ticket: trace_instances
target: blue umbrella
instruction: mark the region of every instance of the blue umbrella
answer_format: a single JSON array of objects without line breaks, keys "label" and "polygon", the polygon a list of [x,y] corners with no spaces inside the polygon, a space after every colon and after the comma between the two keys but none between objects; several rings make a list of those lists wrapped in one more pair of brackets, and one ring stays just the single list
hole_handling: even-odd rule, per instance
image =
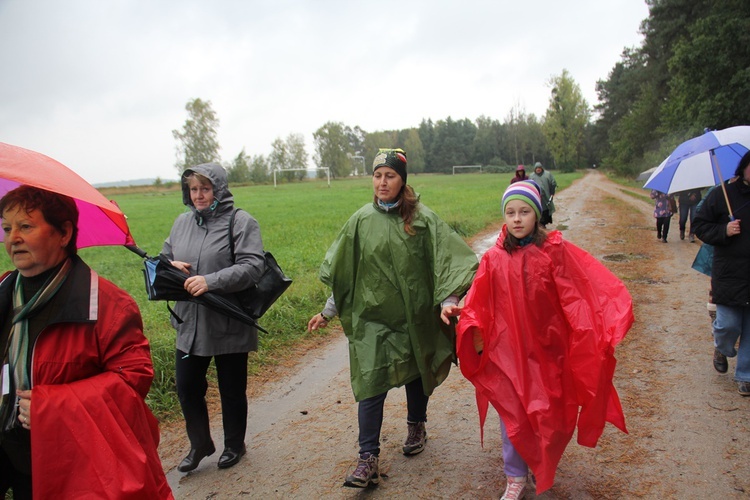
[{"label": "blue umbrella", "polygon": [[717,131],[708,131],[702,135],[682,143],[660,164],[645,183],[644,188],[652,189],[669,194],[682,191],[716,185],[733,176],[740,159],[750,148],[750,126],[737,126]]}]

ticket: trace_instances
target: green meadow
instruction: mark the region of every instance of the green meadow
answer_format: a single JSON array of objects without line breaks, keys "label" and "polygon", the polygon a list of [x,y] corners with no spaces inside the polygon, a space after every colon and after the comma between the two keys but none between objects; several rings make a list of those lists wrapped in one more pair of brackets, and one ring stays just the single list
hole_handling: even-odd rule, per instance
[{"label": "green meadow", "polygon": [[[310,317],[320,311],[329,292],[317,277],[318,268],[328,247],[350,215],[372,199],[371,178],[333,180],[329,188],[325,180],[282,184],[278,186],[230,186],[236,205],[252,214],[259,221],[265,249],[272,252],[285,272],[295,282],[259,322],[271,335],[260,334],[260,350],[251,356],[251,374],[265,364],[274,363],[289,346],[306,336],[306,326]],[[149,404],[160,419],[169,419],[180,413],[174,386],[174,336],[165,302],[149,302],[145,292],[141,258],[123,247],[99,247],[80,250],[80,255],[95,270],[129,292],[137,301],[143,316],[145,332],[151,343],[156,375],[149,397]],[[503,191],[508,186],[511,174],[411,175],[408,181],[420,195],[423,203],[431,208],[464,237],[468,238],[501,219],[499,202]],[[138,245],[150,255],[158,254],[176,216],[185,210],[178,189],[106,195],[116,201],[126,215],[134,238]],[[560,191],[583,173],[563,174],[554,172]],[[7,256],[3,252],[1,269],[11,268]],[[312,335],[326,335],[321,331]]]}]

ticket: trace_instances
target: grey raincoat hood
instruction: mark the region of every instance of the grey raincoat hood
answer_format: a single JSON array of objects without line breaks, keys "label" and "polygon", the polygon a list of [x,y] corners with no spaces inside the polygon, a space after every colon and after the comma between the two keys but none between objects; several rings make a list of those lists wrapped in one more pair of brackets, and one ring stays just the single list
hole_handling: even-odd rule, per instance
[{"label": "grey raincoat hood", "polygon": [[[228,180],[226,170],[220,165],[216,163],[206,163],[189,168],[184,171],[181,178],[183,200],[183,204],[192,210],[199,225],[203,224],[204,219],[210,217],[214,214],[220,214],[232,209],[234,202],[232,193],[228,190]],[[186,178],[195,173],[206,177],[211,183],[213,187],[213,192],[215,200],[211,207],[200,211],[195,208],[191,199],[189,186],[187,185]]]}]

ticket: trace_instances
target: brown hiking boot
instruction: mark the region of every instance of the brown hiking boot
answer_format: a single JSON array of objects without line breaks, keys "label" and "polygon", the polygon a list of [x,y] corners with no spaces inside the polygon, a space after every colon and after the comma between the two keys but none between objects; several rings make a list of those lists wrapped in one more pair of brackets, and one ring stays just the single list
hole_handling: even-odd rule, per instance
[{"label": "brown hiking boot", "polygon": [[378,456],[367,452],[359,454],[357,466],[352,474],[345,478],[344,486],[350,487],[365,488],[372,484],[378,484],[380,479],[378,461]]},{"label": "brown hiking boot", "polygon": [[418,423],[407,422],[408,431],[408,435],[403,447],[403,455],[414,455],[422,452],[426,443],[427,435],[425,427],[425,422],[416,422]]}]

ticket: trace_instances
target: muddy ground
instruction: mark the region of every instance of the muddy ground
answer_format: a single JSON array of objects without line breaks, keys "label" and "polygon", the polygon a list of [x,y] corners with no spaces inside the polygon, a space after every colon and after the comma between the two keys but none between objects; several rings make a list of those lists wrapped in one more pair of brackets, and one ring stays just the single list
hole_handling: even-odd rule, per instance
[{"label": "muddy ground", "polygon": [[[625,411],[629,435],[607,426],[596,450],[570,444],[558,468],[555,486],[537,498],[549,499],[626,498],[744,498],[750,496],[750,398],[741,398],[732,379],[734,361],[730,359],[730,373],[722,375],[713,370],[710,320],[705,307],[709,279],[689,268],[700,244],[680,240],[675,216],[667,245],[657,240],[651,202],[642,198],[649,193],[635,189],[632,196],[597,171],[592,171],[556,196],[555,226],[570,240],[599,258],[626,283],[634,299],[636,323],[616,352],[618,363],[615,380]],[[178,473],[175,468],[189,449],[181,423],[164,426],[160,452],[170,485],[178,499],[283,498],[498,498],[504,487],[497,415],[491,413],[486,426],[484,447],[480,447],[478,422],[473,389],[456,368],[430,400],[427,449],[420,455],[405,458],[399,450],[406,434],[404,390],[392,390],[387,398],[382,436],[381,470],[386,476],[375,489],[357,490],[342,487],[343,479],[356,463],[357,437],[356,407],[349,385],[346,339],[337,331],[328,338],[299,351],[299,363],[286,363],[250,381],[251,400],[247,440],[248,454],[232,469],[220,470],[215,465],[221,450],[222,436],[218,411],[212,418],[214,438],[218,451],[189,474]],[[478,253],[493,242],[499,226],[473,240]]]}]

